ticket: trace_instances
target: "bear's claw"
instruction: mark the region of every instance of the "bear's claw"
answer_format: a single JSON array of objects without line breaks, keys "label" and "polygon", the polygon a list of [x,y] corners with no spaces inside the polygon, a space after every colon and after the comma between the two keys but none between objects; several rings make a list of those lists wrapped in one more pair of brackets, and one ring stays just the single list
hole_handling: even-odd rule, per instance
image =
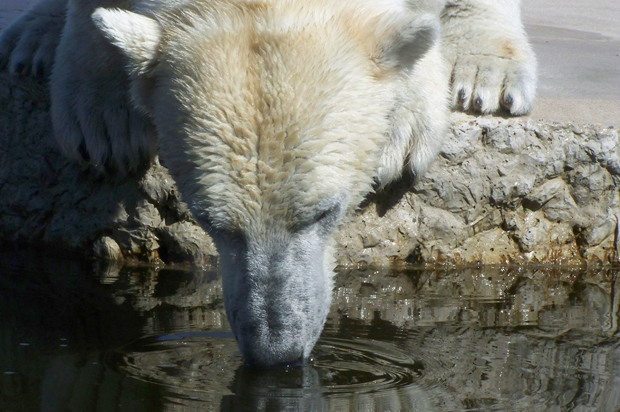
[{"label": "bear's claw", "polygon": [[48,0],[38,4],[0,34],[0,70],[8,69],[8,72],[14,75],[30,75],[38,77],[49,74],[54,61],[54,57],[65,22],[66,0]]}]

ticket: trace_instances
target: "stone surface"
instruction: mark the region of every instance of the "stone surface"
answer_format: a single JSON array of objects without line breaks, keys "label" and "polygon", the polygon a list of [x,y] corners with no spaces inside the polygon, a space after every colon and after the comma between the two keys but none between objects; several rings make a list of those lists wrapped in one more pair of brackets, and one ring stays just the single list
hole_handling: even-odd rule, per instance
[{"label": "stone surface", "polygon": [[[336,236],[337,262],[342,265],[386,265],[406,262],[439,264],[533,262],[570,264],[595,263],[618,263],[620,204],[620,143],[616,129],[594,126],[552,123],[522,119],[476,118],[454,113],[450,136],[440,156],[428,172],[409,190],[405,182],[371,198],[355,217],[345,224]],[[5,242],[48,246],[64,250],[114,259],[122,257],[153,262],[207,264],[215,258],[216,251],[206,233],[195,224],[164,166],[157,162],[145,171],[128,178],[97,175],[65,160],[55,149],[48,112],[49,102],[44,86],[30,79],[16,79],[0,73],[0,171],[0,239]]]},{"label": "stone surface", "polygon": [[115,240],[107,236],[104,236],[94,242],[93,249],[93,253],[95,257],[116,261],[124,259],[121,248]]},{"label": "stone surface", "polygon": [[[385,263],[402,259],[412,262],[497,264],[515,262],[530,262],[572,264],[587,262],[618,263],[618,221],[620,217],[619,174],[617,168],[620,143],[616,129],[551,123],[520,119],[474,118],[455,113],[450,139],[440,157],[420,181],[380,218],[377,213],[378,207],[368,206],[339,233],[338,242],[341,247],[340,262],[362,262]],[[368,238],[382,239],[371,245]]]}]

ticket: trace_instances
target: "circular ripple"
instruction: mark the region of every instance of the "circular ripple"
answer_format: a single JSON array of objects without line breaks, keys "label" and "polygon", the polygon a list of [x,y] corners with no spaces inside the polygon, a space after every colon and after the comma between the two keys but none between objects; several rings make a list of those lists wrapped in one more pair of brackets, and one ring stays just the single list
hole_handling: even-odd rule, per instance
[{"label": "circular ripple", "polygon": [[307,398],[315,395],[322,398],[393,393],[415,387],[415,381],[420,378],[424,369],[423,363],[414,359],[402,349],[390,343],[361,339],[321,338],[315,348],[311,362],[301,366],[260,370],[245,367],[232,334],[217,332],[194,332],[146,337],[107,354],[104,359],[108,366],[126,375],[148,382],[164,385],[173,393],[182,398],[210,400],[227,395],[275,399]]},{"label": "circular ripple", "polygon": [[226,388],[226,384],[233,379],[235,370],[243,365],[243,361],[232,333],[222,332],[188,332],[145,337],[106,354],[104,360],[109,367],[131,377],[147,382],[162,384],[171,388],[178,392],[201,390],[208,387],[211,392],[231,393]]},{"label": "circular ripple", "polygon": [[333,338],[324,338],[319,341],[314,352],[313,366],[320,373],[322,386],[331,393],[358,393],[376,392],[404,387],[412,384],[421,376],[424,369],[424,365],[396,346],[389,343],[369,340],[348,340]]}]

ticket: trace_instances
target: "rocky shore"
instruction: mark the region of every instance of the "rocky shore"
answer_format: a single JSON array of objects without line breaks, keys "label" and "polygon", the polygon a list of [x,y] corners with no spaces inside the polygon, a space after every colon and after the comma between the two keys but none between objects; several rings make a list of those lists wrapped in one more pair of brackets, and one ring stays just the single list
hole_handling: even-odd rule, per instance
[{"label": "rocky shore", "polygon": [[[479,118],[454,113],[450,136],[440,156],[425,176],[411,186],[406,182],[372,196],[355,217],[344,225],[335,237],[337,262],[344,266],[423,264],[475,264],[542,263],[571,265],[620,263],[620,142],[617,130],[598,126],[536,122],[527,119]],[[49,100],[44,85],[30,79],[18,79],[0,73],[0,241],[9,244],[42,246],[75,253],[114,259],[136,259],[141,261],[203,265],[216,261],[217,253],[207,234],[195,224],[164,166],[157,163],[141,174],[123,179],[97,176],[63,158],[55,148],[49,116]]]}]

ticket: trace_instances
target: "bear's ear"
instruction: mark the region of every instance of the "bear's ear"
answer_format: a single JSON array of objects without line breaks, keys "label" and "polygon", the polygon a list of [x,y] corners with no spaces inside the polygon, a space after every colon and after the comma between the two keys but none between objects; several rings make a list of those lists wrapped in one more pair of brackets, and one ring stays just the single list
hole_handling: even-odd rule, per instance
[{"label": "bear's ear", "polygon": [[440,33],[440,22],[438,16],[430,14],[414,15],[410,12],[403,16],[391,16],[384,20],[383,24],[387,25],[387,34],[379,44],[377,55],[374,59],[380,67],[389,68],[407,69],[411,67],[432,47],[438,42]]},{"label": "bear's ear", "polygon": [[98,8],[91,16],[97,28],[103,32],[104,36],[120,49],[130,60],[131,64],[131,70],[137,72],[134,74],[142,74],[149,68],[156,57],[161,37],[161,27],[156,20],[145,16],[128,11],[116,9],[110,9]]}]

